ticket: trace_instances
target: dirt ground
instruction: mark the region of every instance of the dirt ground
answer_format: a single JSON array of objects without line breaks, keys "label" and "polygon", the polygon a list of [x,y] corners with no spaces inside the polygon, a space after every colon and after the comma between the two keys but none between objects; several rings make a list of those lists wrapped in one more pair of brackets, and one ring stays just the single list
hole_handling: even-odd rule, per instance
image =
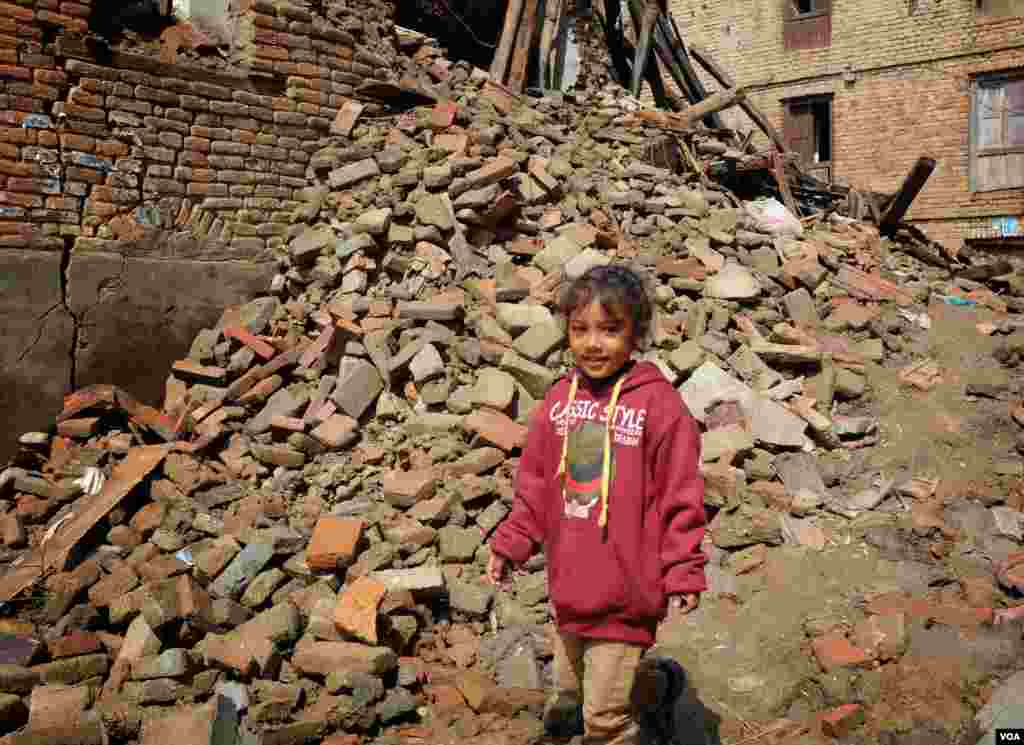
[{"label": "dirt ground", "polygon": [[[928,307],[931,329],[906,329],[898,336],[901,349],[882,365],[868,365],[869,392],[861,401],[838,405],[838,413],[878,418],[880,441],[875,447],[819,455],[823,471],[833,471],[833,493],[852,493],[869,486],[880,476],[901,481],[910,477],[938,480],[935,497],[924,501],[949,528],[946,532],[915,531],[908,501],[889,498],[876,510],[852,521],[829,514],[818,520],[828,539],[824,552],[787,547],[770,550],[766,563],[756,571],[738,577],[735,598],[713,598],[691,619],[666,626],[658,646],[685,663],[703,700],[735,714],[719,723],[719,740],[727,745],[751,742],[837,742],[822,735],[814,713],[852,701],[865,703],[867,722],[839,743],[976,743],[980,734],[970,726],[974,714],[987,698],[987,685],[1024,664],[1023,628],[961,627],[915,618],[909,631],[910,645],[903,658],[851,676],[822,675],[813,661],[806,619],[835,617],[851,625],[863,618],[864,599],[891,590],[966,607],[961,580],[974,577],[991,590],[993,606],[1016,605],[1022,600],[1005,596],[991,580],[991,559],[1018,548],[1011,541],[971,532],[988,505],[1005,502],[1018,508],[1022,492],[1021,459],[1015,448],[1023,430],[1009,415],[1010,403],[1022,398],[1021,372],[1002,365],[992,354],[1008,337],[980,333],[976,324],[997,318],[988,308],[952,306],[939,302]],[[911,387],[897,377],[902,368],[926,357],[938,362],[943,381],[926,392]],[[888,540],[864,540],[871,528],[890,531]],[[765,717],[765,713],[787,707],[784,721]],[[985,396],[969,395],[967,386],[986,385]]]}]

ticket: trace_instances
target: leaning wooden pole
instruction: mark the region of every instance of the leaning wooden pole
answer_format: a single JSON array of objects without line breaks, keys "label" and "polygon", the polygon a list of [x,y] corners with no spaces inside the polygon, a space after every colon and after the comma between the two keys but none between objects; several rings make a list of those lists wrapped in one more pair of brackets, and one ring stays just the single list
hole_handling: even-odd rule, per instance
[{"label": "leaning wooden pole", "polygon": [[734,88],[715,93],[681,112],[688,120],[687,126],[693,126],[706,116],[729,108],[745,100],[746,92],[744,88]]},{"label": "leaning wooden pole", "polygon": [[552,49],[560,24],[564,0],[545,0],[545,20],[541,35],[539,63],[541,83],[544,87],[553,88],[557,84],[551,78],[549,67]]},{"label": "leaning wooden pole", "polygon": [[508,77],[508,88],[519,94],[523,89],[527,72],[532,44],[536,29],[538,7],[542,0],[525,0],[522,19],[517,34]]},{"label": "leaning wooden pole", "polygon": [[640,85],[651,55],[651,44],[656,21],[661,11],[658,5],[652,0],[644,0],[638,32],[636,53],[634,60],[630,90],[633,96],[638,96],[640,91]]},{"label": "leaning wooden pole", "polygon": [[914,200],[923,187],[935,168],[937,163],[935,159],[927,157],[920,157],[906,177],[903,183],[888,208],[883,215],[879,229],[881,234],[889,234],[894,232]]},{"label": "leaning wooden pole", "polygon": [[500,39],[490,70],[490,77],[493,82],[505,83],[511,51],[519,28],[524,0],[509,0],[508,6]]}]

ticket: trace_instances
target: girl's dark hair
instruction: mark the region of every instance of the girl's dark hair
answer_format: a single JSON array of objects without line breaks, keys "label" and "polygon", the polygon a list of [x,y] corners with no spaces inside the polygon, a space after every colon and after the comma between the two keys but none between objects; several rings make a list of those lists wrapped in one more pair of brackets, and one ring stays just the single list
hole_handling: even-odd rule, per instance
[{"label": "girl's dark hair", "polygon": [[635,338],[641,349],[649,339],[653,318],[653,304],[650,293],[642,276],[634,270],[621,264],[610,264],[593,267],[564,287],[558,302],[558,311],[567,321],[575,310],[596,301],[608,310],[612,307],[623,307],[632,319]]}]

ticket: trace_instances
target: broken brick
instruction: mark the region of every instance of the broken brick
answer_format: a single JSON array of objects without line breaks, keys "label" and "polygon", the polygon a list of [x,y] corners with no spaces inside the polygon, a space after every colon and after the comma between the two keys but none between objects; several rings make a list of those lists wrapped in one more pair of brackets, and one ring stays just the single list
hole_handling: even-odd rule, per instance
[{"label": "broken brick", "polygon": [[306,562],[312,569],[330,571],[346,567],[355,561],[359,544],[366,524],[361,519],[335,516],[323,516],[318,520],[306,550]]}]

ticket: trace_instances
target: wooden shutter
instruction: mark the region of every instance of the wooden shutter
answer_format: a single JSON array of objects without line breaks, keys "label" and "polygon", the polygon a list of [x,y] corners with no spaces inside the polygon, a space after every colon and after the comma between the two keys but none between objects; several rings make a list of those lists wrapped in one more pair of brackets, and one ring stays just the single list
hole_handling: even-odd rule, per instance
[{"label": "wooden shutter", "polygon": [[813,163],[815,145],[814,136],[814,121],[812,108],[809,104],[801,103],[793,103],[786,107],[784,118],[784,131],[783,135],[787,148],[799,155],[802,163],[807,164]]},{"label": "wooden shutter", "polygon": [[831,17],[832,5],[831,0],[815,0],[812,13],[804,16],[797,15],[793,7],[793,0],[786,0],[784,16],[784,48],[788,50],[825,48],[831,45]]}]

